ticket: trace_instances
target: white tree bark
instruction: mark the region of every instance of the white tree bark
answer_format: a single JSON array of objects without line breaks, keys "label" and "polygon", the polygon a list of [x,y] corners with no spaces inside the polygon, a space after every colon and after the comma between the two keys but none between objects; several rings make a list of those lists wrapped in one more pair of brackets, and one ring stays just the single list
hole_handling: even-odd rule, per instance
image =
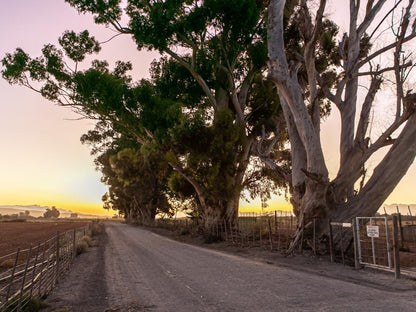
[{"label": "white tree bark", "polygon": [[[312,218],[318,217],[321,221],[320,230],[325,230],[328,218],[344,221],[356,216],[366,216],[374,214],[406,173],[416,156],[416,95],[410,93],[404,98],[403,82],[403,72],[411,65],[400,60],[398,51],[402,51],[403,44],[416,37],[416,20],[410,21],[413,4],[413,0],[409,0],[400,24],[400,28],[392,42],[366,56],[362,55],[362,41],[367,30],[376,19],[386,0],[368,1],[363,15],[360,9],[360,1],[350,0],[350,25],[348,34],[344,34],[340,47],[343,63],[343,73],[334,90],[330,91],[314,68],[314,54],[321,25],[326,1],[321,0],[314,23],[305,0],[299,0],[300,9],[305,17],[303,29],[307,29],[304,39],[303,65],[307,68],[309,99],[304,98],[297,77],[295,60],[288,60],[285,51],[283,36],[284,29],[283,16],[285,0],[270,0],[268,18],[269,77],[275,84],[278,90],[289,133],[292,153],[292,185],[305,185],[303,192],[292,189],[292,202],[298,216],[299,228],[294,242],[300,242],[300,235],[311,222]],[[322,151],[314,104],[316,97],[318,81],[326,97],[333,102],[340,112],[341,120],[340,147],[340,165],[338,174],[330,183]],[[383,80],[383,73],[395,71],[397,88],[396,117],[392,124],[388,125],[382,135],[371,144],[368,134],[369,130],[369,117],[375,98]],[[377,151],[384,146],[391,146],[384,158],[377,166],[365,185],[358,191],[353,188],[363,174],[364,163]],[[393,66],[382,68],[372,65],[368,72],[360,72],[364,66],[377,57],[395,49]],[[368,91],[363,103],[357,128],[355,122],[357,116],[359,81],[365,75],[372,76]],[[307,109],[306,102],[313,105],[310,113]],[[344,51],[347,43],[349,47]]]}]

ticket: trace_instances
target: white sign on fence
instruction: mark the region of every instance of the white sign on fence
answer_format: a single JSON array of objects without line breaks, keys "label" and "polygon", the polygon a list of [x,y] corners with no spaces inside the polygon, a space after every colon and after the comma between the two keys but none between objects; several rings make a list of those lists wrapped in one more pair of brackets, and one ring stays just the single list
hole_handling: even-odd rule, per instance
[{"label": "white sign on fence", "polygon": [[366,226],[367,232],[367,236],[369,237],[373,237],[378,238],[379,236],[379,226],[366,225],[368,226]]}]

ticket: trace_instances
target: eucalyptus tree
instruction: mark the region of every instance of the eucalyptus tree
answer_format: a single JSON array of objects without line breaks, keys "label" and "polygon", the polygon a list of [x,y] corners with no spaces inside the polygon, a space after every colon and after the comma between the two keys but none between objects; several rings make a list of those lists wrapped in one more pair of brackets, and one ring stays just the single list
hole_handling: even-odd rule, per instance
[{"label": "eucalyptus tree", "polygon": [[[296,245],[311,226],[313,218],[319,218],[321,234],[327,231],[327,219],[344,221],[356,216],[372,216],[406,173],[416,154],[416,121],[415,106],[416,96],[405,82],[413,66],[407,49],[416,36],[416,21],[413,15],[414,1],[399,1],[371,0],[365,5],[360,1],[350,1],[350,26],[337,46],[341,67],[321,74],[317,67],[317,51],[320,51],[326,1],[320,0],[314,12],[305,0],[300,0],[297,9],[297,22],[302,31],[301,41],[303,48],[296,56],[287,53],[288,42],[284,39],[284,33],[292,21],[286,22],[284,18],[285,0],[270,0],[268,15],[268,25],[269,77],[276,85],[288,128],[292,153],[292,165],[291,176],[293,187],[291,200],[300,225],[292,247]],[[318,101],[323,95],[339,111],[341,121],[339,170],[335,178],[330,180],[322,149]],[[371,111],[379,100],[376,95],[390,84],[396,99],[389,104],[395,111],[394,117],[386,124],[377,138],[371,133]],[[390,24],[393,34],[390,41],[374,44],[388,17],[400,17]],[[365,170],[368,160],[380,149],[386,150],[385,155],[370,174]],[[302,84],[298,78],[298,68],[306,68],[308,93],[303,92]],[[366,85],[365,96],[359,98],[359,84]],[[383,64],[378,63],[382,58]]]},{"label": "eucalyptus tree", "polygon": [[[92,13],[96,23],[108,25],[120,34],[132,36],[139,49],[157,50],[166,57],[155,64],[153,81],[134,84],[126,73],[132,66],[128,63],[119,62],[111,72],[105,62],[95,61],[87,71],[69,70],[63,59],[64,54],[76,64],[82,61],[87,53],[99,52],[99,45],[86,31],[80,34],[68,32],[59,40],[64,52],[51,45],[45,46],[42,57],[33,59],[20,50],[3,58],[3,76],[12,83],[19,83],[35,89],[30,80],[45,82],[39,91],[47,98],[64,106],[70,106],[89,118],[108,121],[115,132],[129,134],[141,144],[164,151],[171,167],[194,188],[207,229],[217,222],[227,221],[235,225],[241,191],[259,173],[251,172],[251,178],[246,175],[255,142],[262,130],[262,123],[278,114],[280,108],[277,98],[270,91],[272,84],[264,79],[267,55],[266,41],[265,4],[256,0],[156,1],[138,1],[66,0],[81,13]],[[267,89],[268,93],[259,101],[260,92]],[[264,126],[265,140],[271,128]],[[127,4],[123,12],[122,4]],[[251,187],[255,191],[261,188]]]},{"label": "eucalyptus tree", "polygon": [[109,189],[108,193],[104,194],[103,201],[106,208],[118,210],[123,213],[128,222],[139,222],[143,224],[151,224],[154,220],[157,213],[170,213],[171,207],[168,199],[166,179],[167,175],[167,170],[162,161],[157,161],[157,158],[146,159],[141,151],[130,148],[124,148],[117,152],[113,150],[109,150],[97,157],[96,162],[103,174],[102,181],[108,185]]},{"label": "eucalyptus tree", "polygon": [[[183,140],[176,146],[180,153],[171,153],[169,160],[171,165],[186,181],[192,185],[197,193],[206,227],[210,227],[215,223],[224,221],[235,224],[241,192],[247,180],[245,175],[258,131],[249,121],[250,114],[253,114],[253,83],[255,79],[262,79],[266,59],[264,7],[255,1],[249,0],[227,1],[210,0],[206,1],[128,1],[127,13],[130,17],[130,25],[119,30],[132,34],[139,48],[155,49],[169,57],[164,64],[170,68],[176,67],[174,71],[187,70],[188,79],[178,79],[185,86],[193,87],[191,94],[189,89],[178,99],[186,103],[190,95],[193,102],[188,109],[202,112],[205,120],[197,126],[193,125],[195,131],[188,134],[187,140]],[[104,21],[114,20],[108,14],[92,6],[80,6],[78,2],[71,3],[82,11],[88,10]],[[257,109],[273,106],[276,111],[278,105],[277,101],[269,100]],[[175,97],[181,94],[179,85],[175,90]]]}]

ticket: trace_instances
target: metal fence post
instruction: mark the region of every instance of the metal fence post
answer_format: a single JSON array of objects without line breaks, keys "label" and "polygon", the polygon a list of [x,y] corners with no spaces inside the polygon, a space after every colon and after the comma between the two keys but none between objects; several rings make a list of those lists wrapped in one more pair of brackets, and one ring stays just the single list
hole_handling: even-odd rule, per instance
[{"label": "metal fence post", "polygon": [[32,297],[34,282],[35,275],[36,271],[36,267],[37,265],[39,253],[40,247],[40,243],[38,243],[38,244],[35,260],[33,268],[32,278],[31,285],[30,293],[30,297]]},{"label": "metal fence post", "polygon": [[392,269],[391,253],[390,238],[389,232],[388,219],[389,218],[385,217],[386,235],[386,239],[387,247],[386,245],[387,250],[388,262],[389,268]]},{"label": "metal fence post", "polygon": [[400,257],[399,250],[398,231],[398,220],[397,216],[393,216],[393,241],[394,259],[395,277],[396,279],[400,279]]},{"label": "metal fence post", "polygon": [[20,294],[19,299],[17,310],[18,311],[22,310],[21,309],[21,306],[23,295],[25,280],[30,260],[32,250],[32,246],[30,246],[29,250],[25,267],[24,273],[22,279]]},{"label": "metal fence post", "polygon": [[353,218],[351,222],[352,224],[353,237],[354,245],[354,257],[355,269],[359,269],[360,268],[359,259],[358,242],[357,231],[357,227],[356,220]]},{"label": "metal fence post", "polygon": [[[375,237],[371,236],[372,252],[373,260],[373,264],[376,265],[376,261],[375,248],[375,243],[374,238]],[[370,218],[370,226],[374,225],[373,224],[373,220],[374,219]]]},{"label": "metal fence post", "polygon": [[55,284],[57,284],[59,276],[59,256],[60,258],[59,249],[59,231],[57,231],[56,242],[56,271],[55,280]]},{"label": "metal fence post", "polygon": [[41,286],[43,274],[43,272],[45,261],[46,244],[46,240],[45,240],[43,248],[42,257],[42,263],[39,278],[38,296],[39,297],[41,297]]},{"label": "metal fence post", "polygon": [[412,213],[410,208],[410,204],[408,207],[409,214],[411,218],[411,222],[413,226],[414,223]]},{"label": "metal fence post", "polygon": [[10,278],[10,280],[8,288],[6,295],[5,302],[7,302],[9,298],[10,294],[11,286],[13,281],[16,268],[18,261],[19,254],[20,252],[20,248],[18,248],[16,254],[16,256],[14,264]]},{"label": "metal fence post", "polygon": [[360,233],[360,228],[359,219],[357,216],[356,220],[356,224],[357,238],[358,254],[358,258],[360,263],[362,261],[361,246],[360,238],[361,240]]}]

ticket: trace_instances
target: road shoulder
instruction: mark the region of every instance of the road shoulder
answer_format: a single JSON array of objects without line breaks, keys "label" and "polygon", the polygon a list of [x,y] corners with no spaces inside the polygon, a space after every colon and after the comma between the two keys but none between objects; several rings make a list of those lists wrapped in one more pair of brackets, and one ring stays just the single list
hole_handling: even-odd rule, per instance
[{"label": "road shoulder", "polygon": [[104,229],[102,233],[95,237],[93,241],[93,246],[89,248],[87,252],[80,255],[75,259],[73,266],[67,274],[58,284],[48,296],[45,301],[49,306],[43,312],[103,312],[107,307],[107,293],[105,277],[105,264],[104,251],[107,237]]}]

